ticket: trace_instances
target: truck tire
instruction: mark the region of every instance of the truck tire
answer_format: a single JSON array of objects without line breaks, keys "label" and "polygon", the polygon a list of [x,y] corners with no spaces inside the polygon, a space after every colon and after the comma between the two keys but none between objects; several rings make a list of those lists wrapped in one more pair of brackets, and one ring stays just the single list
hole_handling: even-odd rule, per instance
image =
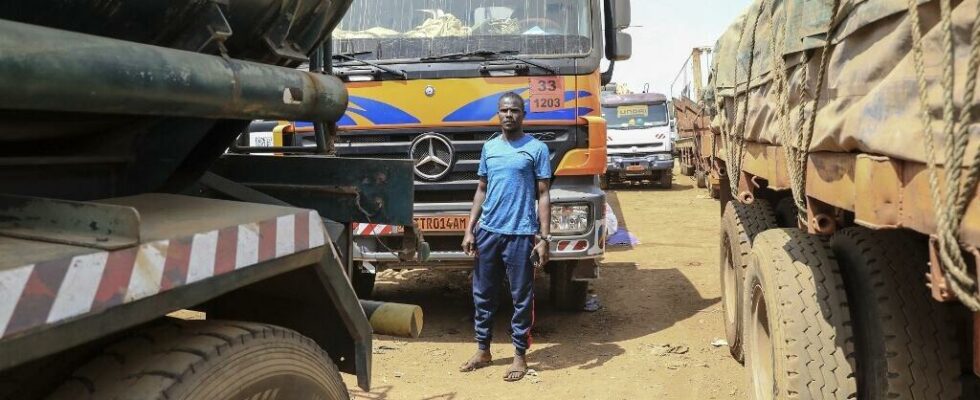
[{"label": "truck tire", "polygon": [[666,171],[662,174],[660,184],[662,188],[667,189],[671,189],[673,185],[673,176],[672,171]]},{"label": "truck tire", "polygon": [[555,264],[551,269],[550,276],[550,294],[552,303],[557,310],[564,311],[568,311],[575,312],[580,311],[584,308],[588,295],[588,281],[577,281],[572,279],[572,274],[575,262],[551,262]]},{"label": "truck tire", "polygon": [[604,190],[608,190],[609,184],[608,174],[603,174],[599,176],[599,183],[600,189]]},{"label": "truck tire", "polygon": [[799,212],[794,200],[790,195],[790,197],[786,197],[780,200],[776,204],[775,211],[777,222],[779,227],[790,228],[795,228],[799,227],[798,218]]},{"label": "truck tire", "polygon": [[705,172],[703,171],[698,171],[694,174],[696,185],[699,188],[706,188],[707,186],[707,176]]},{"label": "truck tire", "polygon": [[773,211],[768,202],[757,198],[752,204],[745,204],[734,201],[727,203],[721,222],[720,267],[722,306],[727,341],[731,355],[739,362],[743,362],[741,317],[742,303],[741,298],[744,275],[752,249],[753,240],[760,233],[776,227],[776,219]]},{"label": "truck tire", "polygon": [[693,176],[695,172],[695,167],[691,165],[685,164],[684,163],[681,169],[681,174],[687,176]]},{"label": "truck tire", "polygon": [[351,278],[352,285],[358,298],[367,299],[371,297],[375,286],[377,273],[362,270],[356,266]]},{"label": "truck tire", "polygon": [[136,332],[128,338],[108,347],[99,355],[80,368],[50,396],[49,400],[182,399],[237,399],[282,398],[349,399],[349,395],[336,367],[327,355],[316,343],[292,330],[270,325],[233,321],[192,321],[170,320]]},{"label": "truck tire", "polygon": [[846,293],[840,269],[826,240],[795,229],[774,229],[759,234],[755,239],[749,267],[746,271],[743,314],[745,363],[749,378],[749,397],[756,399],[855,399],[857,394],[853,337]]},{"label": "truck tire", "polygon": [[962,393],[959,349],[954,327],[956,323],[947,305],[933,301],[922,279],[929,261],[926,241],[901,231],[875,231],[865,228],[856,227],[839,230],[830,241],[841,267],[854,325],[857,355],[857,380],[860,399],[877,399],[894,398],[917,399],[959,399]]}]

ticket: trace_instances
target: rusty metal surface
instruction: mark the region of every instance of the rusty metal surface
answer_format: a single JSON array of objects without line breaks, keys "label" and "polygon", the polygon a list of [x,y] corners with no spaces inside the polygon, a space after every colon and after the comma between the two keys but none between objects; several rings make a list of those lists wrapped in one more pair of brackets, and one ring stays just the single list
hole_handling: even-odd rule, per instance
[{"label": "rusty metal surface", "polygon": [[[821,193],[820,200],[827,204],[847,210],[854,210],[857,193],[855,189],[855,158],[852,154],[836,153],[812,153],[810,157],[810,161],[807,165],[807,193]],[[873,189],[867,185],[862,187]]]},{"label": "rusty metal surface", "polygon": [[[807,167],[806,195],[829,205],[855,213],[855,223],[875,229],[905,228],[926,234],[935,233],[935,222],[926,164],[867,154],[818,152],[811,153]],[[747,142],[743,169],[746,173],[768,179],[769,187],[775,189],[787,189],[790,183],[783,150],[778,146]],[[967,245],[980,246],[980,189],[977,189],[966,210],[959,234],[962,242]]]},{"label": "rusty metal surface", "polygon": [[742,165],[742,170],[750,174],[764,178],[768,181],[768,187],[775,190],[790,189],[790,181],[784,151],[779,146],[772,146],[756,143],[745,143],[744,158]]},{"label": "rusty metal surface", "polygon": [[140,214],[131,207],[94,203],[8,195],[0,195],[0,236],[2,236],[111,250],[135,245],[140,242]]}]

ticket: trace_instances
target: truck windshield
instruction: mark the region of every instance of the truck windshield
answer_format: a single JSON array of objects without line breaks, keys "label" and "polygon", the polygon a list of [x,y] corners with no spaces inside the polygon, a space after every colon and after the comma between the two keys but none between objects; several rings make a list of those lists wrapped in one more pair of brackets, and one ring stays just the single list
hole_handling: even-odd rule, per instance
[{"label": "truck windshield", "polygon": [[592,48],[591,15],[590,0],[472,0],[464,1],[442,0],[358,0],[353,3],[345,17],[333,33],[333,53],[338,54],[356,54],[359,59],[382,61],[417,62],[425,58],[437,58],[448,55],[481,51],[494,52],[508,51],[517,56],[571,56],[588,54]]},{"label": "truck windshield", "polygon": [[668,123],[667,107],[665,103],[648,105],[644,104],[636,105],[623,105],[612,107],[602,106],[602,117],[606,119],[607,123],[608,129],[640,129],[652,127],[666,126]]}]

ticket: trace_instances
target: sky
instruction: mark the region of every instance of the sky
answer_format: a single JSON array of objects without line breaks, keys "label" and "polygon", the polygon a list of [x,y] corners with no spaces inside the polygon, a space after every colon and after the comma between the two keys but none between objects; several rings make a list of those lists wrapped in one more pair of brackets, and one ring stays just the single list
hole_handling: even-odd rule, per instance
[{"label": "sky", "polygon": [[670,85],[694,47],[707,46],[713,47],[717,39],[737,17],[749,6],[752,0],[632,0],[632,25],[626,32],[632,34],[633,44],[631,60],[617,63],[613,77],[614,82],[627,83],[630,89],[636,92],[642,91],[644,84],[649,82],[651,91],[658,92],[670,95]]}]

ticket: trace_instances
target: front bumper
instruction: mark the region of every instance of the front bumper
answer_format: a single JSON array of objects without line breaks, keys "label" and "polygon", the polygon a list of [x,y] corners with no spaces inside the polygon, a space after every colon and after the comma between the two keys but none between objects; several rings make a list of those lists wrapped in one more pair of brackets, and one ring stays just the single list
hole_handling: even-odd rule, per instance
[{"label": "front bumper", "polygon": [[672,170],[674,166],[674,159],[662,160],[656,155],[644,156],[637,157],[610,155],[607,161],[607,173],[623,173],[627,175],[650,175],[651,172],[656,171]]},{"label": "front bumper", "polygon": [[[560,236],[556,234],[551,242],[551,259],[556,261],[598,259],[604,254],[604,247],[607,234],[605,227],[605,193],[599,189],[594,177],[559,177],[554,180],[551,192],[552,205],[588,203],[591,209],[592,220],[588,229],[582,234]],[[393,268],[471,268],[474,258],[461,252],[462,233],[441,234],[433,233],[425,236],[432,248],[427,261],[401,261],[396,254],[391,252],[379,243],[380,239],[372,236],[354,236],[353,260],[369,262],[382,269]],[[415,204],[416,216],[428,216],[444,214],[468,214],[472,203],[431,203],[429,204]],[[401,238],[398,234],[386,236],[392,238]]]}]

